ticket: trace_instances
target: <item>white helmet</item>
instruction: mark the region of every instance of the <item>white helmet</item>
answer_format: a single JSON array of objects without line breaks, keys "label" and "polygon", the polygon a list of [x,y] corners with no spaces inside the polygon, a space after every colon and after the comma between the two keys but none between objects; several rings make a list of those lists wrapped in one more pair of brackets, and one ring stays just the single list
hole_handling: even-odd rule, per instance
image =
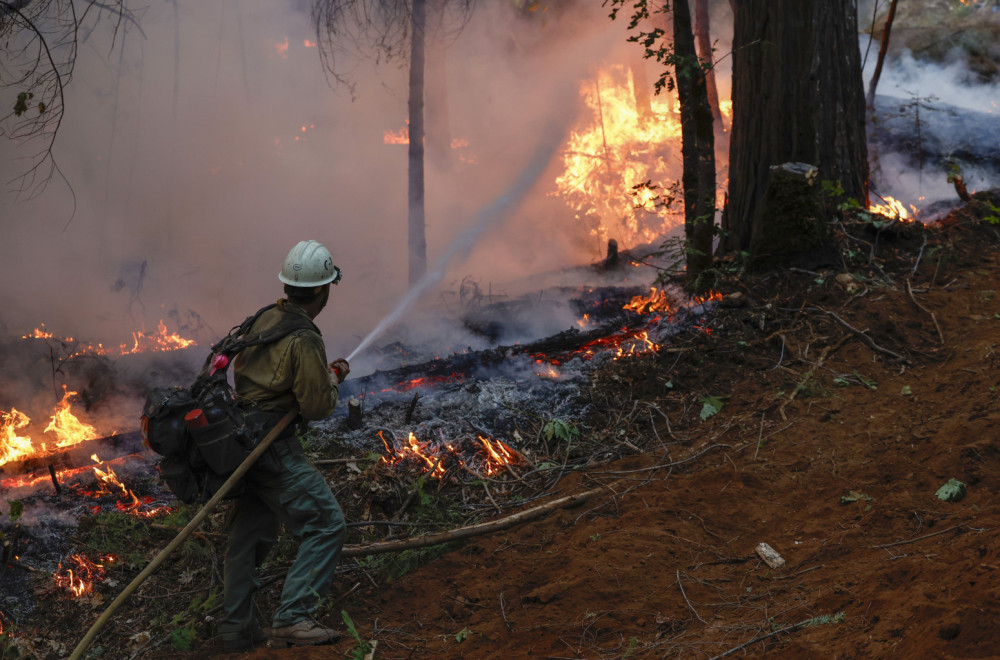
[{"label": "white helmet", "polygon": [[342,274],[340,270],[333,264],[330,252],[321,244],[314,240],[300,241],[286,256],[282,269],[278,276],[279,280],[286,284],[298,287],[314,287],[339,282]]}]

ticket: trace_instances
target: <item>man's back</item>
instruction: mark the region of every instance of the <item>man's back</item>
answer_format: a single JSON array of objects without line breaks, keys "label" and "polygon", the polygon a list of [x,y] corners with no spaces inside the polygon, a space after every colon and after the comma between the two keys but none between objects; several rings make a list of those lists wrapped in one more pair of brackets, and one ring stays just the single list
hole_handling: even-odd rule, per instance
[{"label": "man's back", "polygon": [[330,377],[327,365],[325,348],[319,331],[311,322],[307,313],[301,307],[283,299],[277,306],[264,312],[251,327],[248,336],[254,336],[284,323],[301,324],[303,319],[309,321],[306,327],[295,331],[274,343],[247,348],[239,354],[234,362],[234,377],[237,396],[242,400],[253,402],[259,411],[286,411],[298,404],[302,418],[310,420],[322,419],[333,413],[339,396],[337,385]]}]

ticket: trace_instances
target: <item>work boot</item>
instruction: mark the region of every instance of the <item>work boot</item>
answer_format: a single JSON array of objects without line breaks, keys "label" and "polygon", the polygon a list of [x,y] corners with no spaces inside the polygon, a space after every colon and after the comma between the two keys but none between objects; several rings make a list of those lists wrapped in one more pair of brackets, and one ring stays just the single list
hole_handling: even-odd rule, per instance
[{"label": "work boot", "polygon": [[269,629],[269,645],[273,648],[283,649],[292,646],[317,645],[331,643],[338,640],[341,635],[336,630],[324,627],[311,620],[303,620],[291,625],[282,627]]},{"label": "work boot", "polygon": [[220,635],[223,648],[226,652],[240,651],[264,646],[268,639],[268,635],[265,633],[264,629],[255,623],[251,632],[233,633],[223,633]]}]

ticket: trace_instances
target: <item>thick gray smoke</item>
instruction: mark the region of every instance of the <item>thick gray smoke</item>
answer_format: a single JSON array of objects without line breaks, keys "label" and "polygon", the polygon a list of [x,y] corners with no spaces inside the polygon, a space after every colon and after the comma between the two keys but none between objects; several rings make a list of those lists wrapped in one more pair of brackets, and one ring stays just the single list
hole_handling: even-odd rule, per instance
[{"label": "thick gray smoke", "polygon": [[[111,344],[128,340],[133,329],[153,330],[161,317],[173,331],[178,320],[205,345],[260,306],[282,295],[276,275],[287,249],[303,238],[315,238],[328,246],[345,274],[326,313],[319,318],[331,354],[347,354],[406,291],[406,146],[383,143],[383,134],[406,125],[406,63],[348,63],[355,90],[331,89],[320,64],[305,3],[183,1],[150,5],[139,17],[143,32],[125,24],[113,42],[109,24],[86,36],[68,92],[66,115],[54,153],[73,190],[57,179],[35,200],[17,200],[9,189],[0,193],[0,274],[8,284],[0,292],[0,328],[10,336],[22,334],[44,322],[49,331]],[[483,3],[447,51],[447,98],[451,137],[457,142],[448,167],[429,162],[426,182],[428,259],[432,263],[529,161],[553,118],[564,126],[580,110],[574,83],[626,48],[622,22],[611,23],[603,10],[579,7],[572,24],[516,15],[505,4]],[[566,206],[546,195],[556,172],[544,174],[534,200],[442,278],[442,287],[456,287],[465,276],[486,283],[588,259]],[[0,176],[8,182],[21,173],[15,144],[0,146]]]}]

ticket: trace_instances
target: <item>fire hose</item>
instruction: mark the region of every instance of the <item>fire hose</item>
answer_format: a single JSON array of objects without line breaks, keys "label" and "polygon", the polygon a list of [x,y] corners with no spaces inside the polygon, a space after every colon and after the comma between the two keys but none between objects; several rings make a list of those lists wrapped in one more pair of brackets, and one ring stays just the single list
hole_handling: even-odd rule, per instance
[{"label": "fire hose", "polygon": [[73,651],[68,660],[79,660],[97,635],[113,614],[136,589],[159,567],[204,520],[217,506],[225,496],[240,480],[260,456],[295,418],[298,413],[298,408],[294,407],[281,419],[238,467],[219,489],[202,507],[191,520],[178,534],[117,597],[99,617]]}]

